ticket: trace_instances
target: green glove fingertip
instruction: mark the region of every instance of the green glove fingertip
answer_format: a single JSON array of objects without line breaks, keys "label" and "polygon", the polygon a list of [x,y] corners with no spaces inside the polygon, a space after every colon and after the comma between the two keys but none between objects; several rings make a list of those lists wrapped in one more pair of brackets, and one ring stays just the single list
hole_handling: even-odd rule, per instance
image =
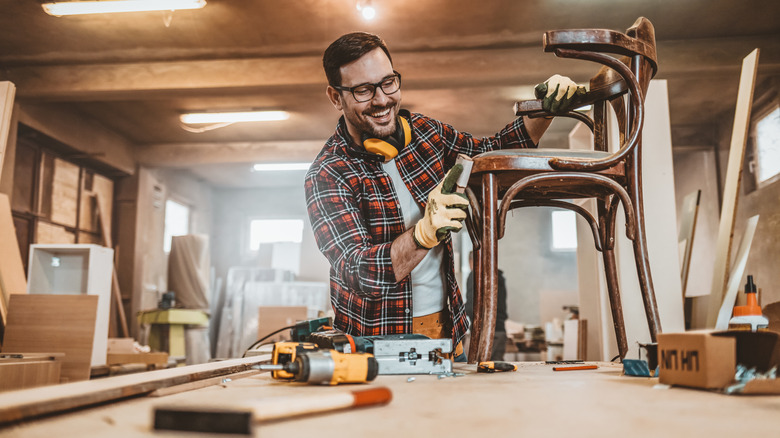
[{"label": "green glove fingertip", "polygon": [[460,164],[456,164],[454,167],[449,170],[445,176],[444,181],[442,187],[442,193],[446,194],[453,193],[457,180],[462,172],[464,167]]}]

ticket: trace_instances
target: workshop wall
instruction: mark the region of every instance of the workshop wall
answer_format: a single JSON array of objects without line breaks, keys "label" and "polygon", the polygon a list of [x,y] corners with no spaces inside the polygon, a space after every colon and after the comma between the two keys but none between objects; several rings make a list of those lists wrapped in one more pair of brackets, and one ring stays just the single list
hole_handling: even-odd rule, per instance
[{"label": "workshop wall", "polygon": [[[503,270],[507,286],[507,307],[509,319],[526,324],[543,325],[546,321],[541,318],[543,304],[550,298],[569,305],[578,305],[577,251],[552,251],[552,241],[551,208],[523,208],[513,210],[507,217],[505,236],[499,242],[499,269]],[[562,318],[567,313],[561,309],[558,309]]]},{"label": "workshop wall", "polygon": [[237,266],[271,267],[272,249],[269,245],[261,245],[260,250],[254,253],[249,251],[249,222],[253,219],[304,219],[303,235],[300,251],[300,266],[297,279],[301,281],[312,281],[327,282],[329,265],[327,261],[316,246],[306,210],[304,191],[302,181],[300,185],[289,187],[278,187],[262,189],[214,189],[214,205],[212,245],[212,260],[218,277],[225,278],[229,267]]}]

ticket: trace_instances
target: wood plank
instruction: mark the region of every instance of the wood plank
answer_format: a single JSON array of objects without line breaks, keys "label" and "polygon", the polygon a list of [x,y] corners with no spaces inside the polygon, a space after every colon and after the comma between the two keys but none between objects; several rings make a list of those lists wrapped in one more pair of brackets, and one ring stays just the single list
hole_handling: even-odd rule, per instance
[{"label": "wood plank", "polygon": [[252,366],[269,359],[268,355],[252,357],[160,370],[83,382],[77,382],[59,385],[55,387],[35,388],[23,391],[16,391],[0,394],[0,424],[63,411],[149,393],[158,389],[250,370]]},{"label": "wood plank", "polygon": [[0,242],[3,242],[0,246],[0,324],[4,324],[7,317],[7,307],[11,294],[26,294],[27,285],[22,261],[12,216],[9,200],[7,195],[0,193]]},{"label": "wood plank", "polygon": [[2,81],[0,84],[0,177],[2,176],[2,172],[6,149],[11,129],[11,119],[13,110],[13,106],[16,88],[15,88],[14,84],[8,81]]},{"label": "wood plank", "polygon": [[69,382],[89,379],[90,369],[97,315],[98,297],[94,295],[64,295],[40,294],[20,295],[12,295],[9,305],[8,319],[2,353],[47,353],[58,352],[65,353],[62,366],[62,381]]},{"label": "wood plank", "polygon": [[53,175],[51,195],[51,210],[50,221],[76,228],[77,225],[77,214],[79,187],[79,178],[80,170],[79,166],[56,157],[53,162]]},{"label": "wood plank", "polygon": [[76,244],[76,234],[62,226],[48,223],[43,221],[38,221],[36,225],[35,235],[36,237],[35,242],[43,244]]},{"label": "wood plank", "polygon": [[681,265],[681,274],[682,298],[684,301],[685,296],[691,257],[699,208],[702,190],[697,190],[686,195],[683,201],[680,224],[680,229],[678,233],[678,243],[682,246]]},{"label": "wood plank", "polygon": [[[129,337],[129,330],[118,280],[116,264],[116,256],[112,263],[112,279],[111,283],[112,297],[117,311],[118,325],[120,329],[120,336]],[[110,230],[110,204],[103,200],[102,195],[95,193],[94,197],[97,208],[99,224],[104,247],[105,246],[113,249],[113,245]]]},{"label": "wood plank", "polygon": [[711,328],[715,326],[729,278],[730,258],[734,228],[734,221],[736,216],[745,149],[747,139],[759,53],[759,49],[756,49],[743,59],[736,109],[730,147],[717,241],[715,263],[713,274],[706,327]]}]

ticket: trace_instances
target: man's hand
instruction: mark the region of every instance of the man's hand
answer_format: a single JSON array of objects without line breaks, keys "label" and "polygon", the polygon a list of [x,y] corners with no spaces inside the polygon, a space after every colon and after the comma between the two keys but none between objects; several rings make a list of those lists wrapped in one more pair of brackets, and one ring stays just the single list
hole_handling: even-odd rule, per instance
[{"label": "man's hand", "polygon": [[543,83],[536,85],[535,90],[535,94],[538,99],[543,99],[542,103],[543,109],[555,115],[565,113],[574,108],[580,100],[586,93],[585,87],[580,86],[567,77],[555,74]]},{"label": "man's hand", "polygon": [[418,246],[429,249],[434,247],[445,238],[447,233],[451,231],[459,231],[462,227],[462,222],[466,217],[466,210],[468,206],[468,199],[464,194],[454,193],[455,184],[463,169],[459,163],[453,167],[446,175],[444,179],[429,193],[424,217],[418,221],[413,232],[413,238]]}]

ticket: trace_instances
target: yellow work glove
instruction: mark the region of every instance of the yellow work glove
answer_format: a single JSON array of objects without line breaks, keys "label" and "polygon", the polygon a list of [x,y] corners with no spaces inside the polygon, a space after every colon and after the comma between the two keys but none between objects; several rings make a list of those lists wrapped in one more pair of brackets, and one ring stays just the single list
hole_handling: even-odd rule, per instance
[{"label": "yellow work glove", "polygon": [[462,222],[466,217],[466,210],[468,206],[468,199],[464,194],[454,193],[456,182],[464,168],[458,163],[446,174],[444,179],[428,194],[428,201],[423,218],[418,221],[413,232],[413,238],[419,247],[429,249],[435,247],[451,231],[459,231],[462,227]]},{"label": "yellow work glove", "polygon": [[567,112],[574,108],[586,93],[585,87],[579,85],[567,77],[555,74],[543,83],[535,86],[535,94],[538,99],[542,99],[542,103],[543,109],[553,114],[562,114]]}]

